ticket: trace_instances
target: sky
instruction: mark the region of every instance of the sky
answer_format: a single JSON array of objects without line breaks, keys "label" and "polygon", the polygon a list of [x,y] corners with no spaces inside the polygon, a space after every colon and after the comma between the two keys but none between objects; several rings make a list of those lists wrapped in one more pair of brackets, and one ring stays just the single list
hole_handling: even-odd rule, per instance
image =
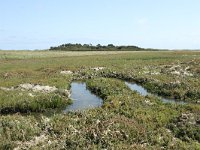
[{"label": "sky", "polygon": [[99,44],[106,45],[111,43],[115,45],[135,45],[140,47],[149,48],[176,49],[200,49],[200,0],[0,0],[0,49],[4,49],[9,50],[13,49],[17,50],[32,49],[47,49],[51,46],[57,46],[64,43]]}]

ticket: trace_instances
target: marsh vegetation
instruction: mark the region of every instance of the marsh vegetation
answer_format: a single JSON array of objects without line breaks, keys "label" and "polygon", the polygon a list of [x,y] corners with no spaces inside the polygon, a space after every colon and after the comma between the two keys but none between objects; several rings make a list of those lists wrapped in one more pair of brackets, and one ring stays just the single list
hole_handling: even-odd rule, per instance
[{"label": "marsh vegetation", "polygon": [[[113,52],[75,52],[33,51],[0,51],[0,140],[0,149],[200,149],[200,67],[200,52],[196,51],[169,51]],[[88,90],[102,99],[102,106],[91,109],[85,109],[81,111],[71,111],[64,113],[62,112],[73,102],[70,91],[73,86],[71,83],[78,80],[84,82]],[[144,96],[128,87],[124,81],[134,82],[142,86],[150,92],[164,97],[186,102],[184,105],[177,103],[163,103],[159,97],[152,95],[148,95]]]}]

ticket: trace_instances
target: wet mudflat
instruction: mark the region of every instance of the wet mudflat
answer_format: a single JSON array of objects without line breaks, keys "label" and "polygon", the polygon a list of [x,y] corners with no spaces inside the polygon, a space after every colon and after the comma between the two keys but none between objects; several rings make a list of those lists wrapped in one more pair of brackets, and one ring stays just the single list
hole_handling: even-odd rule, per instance
[{"label": "wet mudflat", "polygon": [[126,85],[132,90],[136,91],[143,96],[152,95],[159,97],[162,101],[164,103],[175,103],[182,104],[186,104],[186,102],[180,101],[174,100],[176,99],[171,99],[156,95],[156,94],[149,93],[145,88],[138,84],[133,82],[125,82]]},{"label": "wet mudflat", "polygon": [[86,84],[82,82],[72,82],[71,87],[71,94],[70,98],[72,99],[73,103],[66,108],[65,111],[65,112],[74,111],[79,111],[87,109],[91,109],[94,108],[99,107],[103,104],[102,99],[92,93],[86,88]]}]

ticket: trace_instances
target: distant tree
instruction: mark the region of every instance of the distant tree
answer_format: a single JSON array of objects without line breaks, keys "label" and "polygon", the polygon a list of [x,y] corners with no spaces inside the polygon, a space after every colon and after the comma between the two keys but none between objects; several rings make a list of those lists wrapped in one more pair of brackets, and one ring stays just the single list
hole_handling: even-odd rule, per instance
[{"label": "distant tree", "polygon": [[50,47],[50,50],[55,50],[57,48],[53,47]]},{"label": "distant tree", "polygon": [[101,49],[103,47],[99,44],[97,44],[96,47],[96,49]]},{"label": "distant tree", "polygon": [[103,50],[101,51],[111,50],[115,51],[120,50],[125,50],[132,51],[145,50],[141,48],[136,46],[116,46],[112,44],[108,44],[107,46],[99,44],[98,44],[95,46],[91,44],[83,44],[83,45],[79,43],[74,44],[70,43],[66,43],[68,44],[63,44],[59,46],[55,47],[50,47],[49,51],[50,50],[55,50],[72,51],[88,51]]},{"label": "distant tree", "polygon": [[112,44],[108,44],[108,47],[116,47]]},{"label": "distant tree", "polygon": [[120,50],[124,47],[121,46],[118,46],[117,49]]}]

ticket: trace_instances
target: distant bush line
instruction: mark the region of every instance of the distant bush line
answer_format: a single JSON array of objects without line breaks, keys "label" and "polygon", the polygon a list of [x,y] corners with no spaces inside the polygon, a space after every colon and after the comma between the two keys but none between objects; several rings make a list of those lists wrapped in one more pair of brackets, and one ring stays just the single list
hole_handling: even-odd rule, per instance
[{"label": "distant bush line", "polygon": [[56,50],[57,51],[142,51],[146,50],[151,51],[155,51],[155,49],[147,49],[141,48],[137,46],[116,46],[112,44],[107,44],[109,45],[105,46],[99,44],[95,46],[90,44],[73,44],[69,43],[67,44],[63,44],[59,46],[55,47],[50,47],[50,49],[48,50],[52,51]]}]

